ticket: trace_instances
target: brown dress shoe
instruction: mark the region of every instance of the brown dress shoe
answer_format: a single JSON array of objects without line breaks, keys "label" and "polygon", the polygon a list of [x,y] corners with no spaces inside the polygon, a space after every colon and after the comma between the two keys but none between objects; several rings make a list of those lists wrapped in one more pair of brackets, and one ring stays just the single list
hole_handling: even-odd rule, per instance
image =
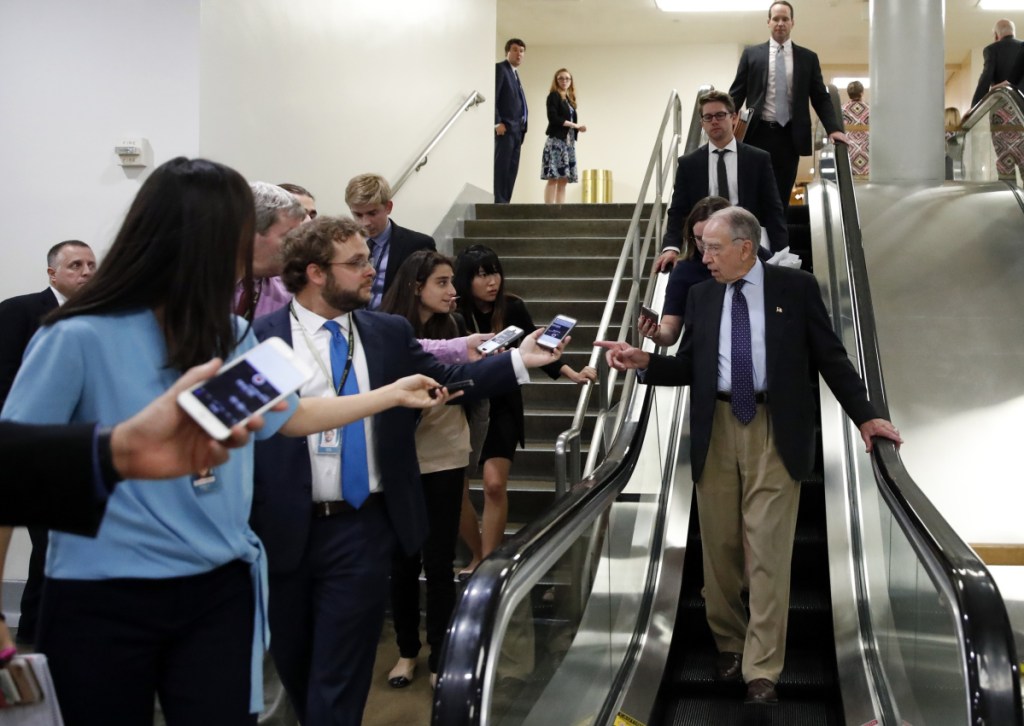
[{"label": "brown dress shoe", "polygon": [[778,697],[775,688],[775,684],[769,680],[763,679],[756,679],[748,683],[745,701],[746,704],[774,704],[778,703]]},{"label": "brown dress shoe", "polygon": [[741,678],[742,660],[742,654],[731,652],[722,652],[717,656],[715,676],[718,681],[736,681]]}]

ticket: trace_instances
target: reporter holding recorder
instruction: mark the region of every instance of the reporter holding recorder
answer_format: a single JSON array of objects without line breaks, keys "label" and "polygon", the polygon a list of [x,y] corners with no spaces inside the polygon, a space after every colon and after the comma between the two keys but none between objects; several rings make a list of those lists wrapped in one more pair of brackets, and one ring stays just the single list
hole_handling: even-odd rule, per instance
[{"label": "reporter holding recorder", "polygon": [[[67,726],[94,723],[98,711],[109,725],[151,722],[155,695],[159,695],[167,724],[254,724],[262,703],[261,661],[266,642],[266,572],[262,546],[248,524],[253,490],[253,449],[248,442],[213,470],[213,480],[179,476],[157,486],[132,480],[121,483],[109,497],[103,523],[95,539],[55,531],[48,559],[38,649],[47,655]],[[24,365],[3,410],[3,418],[26,423],[55,424],[95,422],[107,427],[131,416],[173,385],[181,371],[212,357],[235,358],[255,346],[255,338],[244,321],[230,314],[234,283],[240,276],[251,287],[254,206],[248,184],[237,172],[211,161],[178,157],[158,167],[142,185],[102,266],[79,294],[47,319],[27,350]],[[294,437],[337,427],[395,405],[424,408],[445,402],[447,395],[432,398],[427,391],[438,384],[427,376],[413,376],[365,394],[314,400],[287,399],[286,410],[267,413],[259,439],[279,431]]]}]

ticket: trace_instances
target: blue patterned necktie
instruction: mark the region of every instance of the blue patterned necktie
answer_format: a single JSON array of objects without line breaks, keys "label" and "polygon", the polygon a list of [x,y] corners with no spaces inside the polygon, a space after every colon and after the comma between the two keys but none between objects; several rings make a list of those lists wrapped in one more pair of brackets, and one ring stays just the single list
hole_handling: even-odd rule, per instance
[{"label": "blue patterned necktie", "polygon": [[731,347],[731,409],[736,418],[743,424],[749,424],[754,418],[756,411],[756,405],[753,382],[753,372],[750,321],[747,303],[742,291],[745,280],[741,279],[733,283],[733,294],[731,310],[732,324]]},{"label": "blue patterned necktie", "polygon": [[[357,509],[362,505],[369,495],[369,478],[367,460],[367,449],[363,420],[358,420],[342,428],[341,438],[342,448],[341,491],[343,499]],[[348,342],[339,324],[335,321],[326,321],[323,326],[331,333],[330,356],[335,391],[337,391],[348,359],[349,349]],[[353,363],[341,391],[341,396],[360,393]]]},{"label": "blue patterned necktie", "polygon": [[788,84],[786,70],[786,63],[784,51],[784,46],[779,45],[776,53],[775,74],[775,120],[779,125],[784,126],[790,122],[790,112],[788,94]]}]

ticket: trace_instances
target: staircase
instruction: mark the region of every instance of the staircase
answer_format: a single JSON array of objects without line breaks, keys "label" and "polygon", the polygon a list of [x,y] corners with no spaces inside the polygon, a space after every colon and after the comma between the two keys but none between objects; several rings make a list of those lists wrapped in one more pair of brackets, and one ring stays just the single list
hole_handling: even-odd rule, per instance
[{"label": "staircase", "polygon": [[[473,244],[487,245],[497,253],[504,267],[506,292],[523,297],[536,325],[544,326],[557,314],[565,314],[578,320],[570,345],[561,360],[579,371],[588,361],[634,208],[633,204],[476,205],[476,219],[464,221],[464,236],[453,239],[454,254]],[[564,378],[554,382],[542,371],[531,371],[532,383],[524,388],[526,447],[517,451],[509,484],[509,522],[506,533],[511,534],[554,502],[555,442],[560,433],[570,428],[581,388]],[[629,284],[623,284],[613,318],[616,328],[623,312]],[[471,481],[471,494],[479,512],[482,505],[482,481]],[[593,415],[587,417],[583,430],[584,458],[593,429]],[[624,273],[632,275],[631,264]]]}]

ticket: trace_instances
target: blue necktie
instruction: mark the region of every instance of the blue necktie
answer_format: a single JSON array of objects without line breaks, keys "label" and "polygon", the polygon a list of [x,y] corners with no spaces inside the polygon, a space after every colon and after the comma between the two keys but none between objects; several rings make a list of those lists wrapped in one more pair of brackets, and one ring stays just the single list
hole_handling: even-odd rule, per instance
[{"label": "blue necktie", "polygon": [[[369,495],[369,478],[367,462],[367,450],[363,420],[358,420],[342,428],[341,434],[342,452],[341,489],[343,499],[356,508],[360,507]],[[331,334],[330,356],[335,392],[338,388],[348,359],[348,342],[337,321],[325,321],[324,326]],[[357,378],[353,364],[342,388],[341,395],[350,395],[359,393]]]},{"label": "blue necktie", "polygon": [[775,76],[775,120],[780,126],[784,126],[790,122],[790,112],[788,94],[788,84],[786,70],[786,64],[784,50],[784,46],[780,45],[776,53]]},{"label": "blue necktie", "polygon": [[731,310],[732,323],[731,356],[731,411],[741,423],[748,424],[755,417],[756,405],[754,390],[750,321],[747,303],[742,291],[745,280],[741,279],[733,283],[733,296]]}]

